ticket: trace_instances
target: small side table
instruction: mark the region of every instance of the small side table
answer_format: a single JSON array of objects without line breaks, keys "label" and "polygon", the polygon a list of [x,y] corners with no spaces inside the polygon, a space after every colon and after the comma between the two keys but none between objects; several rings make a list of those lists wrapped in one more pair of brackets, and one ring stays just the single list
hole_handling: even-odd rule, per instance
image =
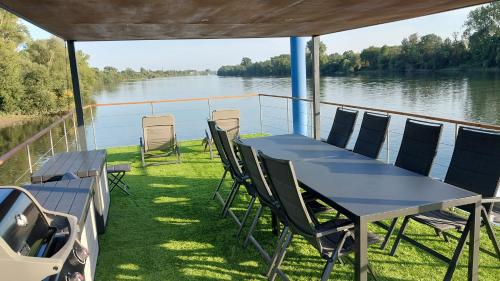
[{"label": "small side table", "polygon": [[107,166],[107,174],[109,175],[109,179],[110,193],[116,187],[118,187],[123,192],[128,195],[130,195],[131,194],[127,191],[129,190],[129,186],[123,181],[123,179],[126,173],[131,171],[131,167],[130,164],[118,164],[120,165],[115,165]]}]

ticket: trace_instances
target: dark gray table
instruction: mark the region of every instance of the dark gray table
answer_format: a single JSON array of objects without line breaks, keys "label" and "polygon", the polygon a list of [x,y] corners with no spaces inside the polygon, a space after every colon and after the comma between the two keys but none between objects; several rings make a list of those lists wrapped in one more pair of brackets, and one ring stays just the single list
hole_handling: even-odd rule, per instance
[{"label": "dark gray table", "polygon": [[368,223],[388,219],[464,205],[472,205],[469,221],[472,225],[470,232],[469,261],[469,280],[477,280],[479,247],[480,205],[481,196],[454,186],[419,175],[411,172],[313,139],[298,135],[281,135],[268,137],[248,139],[242,141],[272,157],[291,160],[294,166],[298,180],[302,183],[307,190],[314,193],[325,202],[341,212],[352,220],[356,224],[355,231],[356,240],[355,249],[355,272],[356,280],[367,280],[367,233]]},{"label": "dark gray table", "polygon": [[73,173],[82,178],[91,177],[95,178],[94,185],[94,204],[97,216],[96,221],[99,234],[104,233],[107,222],[110,201],[106,167],[106,150],[92,150],[90,151],[79,151],[60,153],[46,161],[39,170],[35,171],[31,176],[31,183],[43,183],[47,181],[56,179],[68,172]]}]

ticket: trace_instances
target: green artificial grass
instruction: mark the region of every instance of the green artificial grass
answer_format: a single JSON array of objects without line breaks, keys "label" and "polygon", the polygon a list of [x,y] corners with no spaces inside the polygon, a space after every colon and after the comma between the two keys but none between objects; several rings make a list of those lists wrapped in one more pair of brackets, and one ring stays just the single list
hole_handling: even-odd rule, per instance
[{"label": "green artificial grass", "polygon": [[[129,197],[116,188],[111,194],[111,206],[106,233],[99,238],[100,250],[96,276],[96,281],[109,280],[265,280],[263,274],[267,267],[257,250],[251,244],[243,249],[242,241],[235,238],[237,226],[230,217],[220,218],[221,207],[218,201],[210,199],[223,171],[218,157],[211,160],[208,152],[203,153],[201,141],[181,142],[182,163],[141,168],[139,147],[124,147],[108,149],[108,161],[112,164],[132,162],[132,171],[126,175],[125,180],[131,187]],[[395,257],[387,255],[395,237],[383,252],[376,244],[369,249],[369,260],[379,280],[442,280],[448,266],[403,240]],[[302,238],[295,236],[282,268],[291,280],[319,280],[324,264],[317,251]],[[456,240],[447,243],[435,235],[432,229],[412,222],[405,233],[450,257],[456,245]],[[500,260],[481,250],[479,280],[497,280],[500,275]],[[270,231],[271,219],[267,210],[254,236],[270,253],[278,239]],[[349,263],[335,265],[330,280],[353,280],[353,266]],[[467,246],[454,275],[454,280],[467,280]],[[233,208],[237,216],[241,217],[249,199],[242,188]],[[493,249],[483,228],[481,235],[481,248],[492,253]],[[386,231],[372,224],[370,230],[383,236]],[[223,189],[223,197],[227,196],[230,185],[229,179]],[[498,227],[495,232],[500,237]]]}]

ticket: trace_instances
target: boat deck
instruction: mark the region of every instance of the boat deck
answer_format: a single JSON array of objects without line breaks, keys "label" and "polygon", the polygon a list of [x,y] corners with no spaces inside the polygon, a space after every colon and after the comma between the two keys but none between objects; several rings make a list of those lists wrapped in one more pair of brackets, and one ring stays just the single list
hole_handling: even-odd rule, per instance
[{"label": "boat deck", "polygon": [[[116,188],[111,194],[111,203],[108,226],[105,234],[100,237],[100,252],[95,280],[265,280],[266,265],[259,253],[251,244],[245,249],[235,236],[237,226],[231,218],[220,218],[221,205],[215,200],[210,199],[223,171],[219,158],[210,159],[208,151],[204,153],[200,141],[181,142],[182,164],[141,167],[139,147],[132,146],[108,149],[108,164],[115,164],[127,162],[132,163],[132,171],[126,174],[125,181],[131,186],[129,197]],[[396,257],[389,256],[389,250],[380,250],[376,244],[369,249],[369,259],[377,275],[377,280],[442,280],[448,266],[430,255],[403,241]],[[291,280],[318,280],[324,263],[314,248],[300,238],[296,236],[282,268]],[[433,230],[411,222],[406,234],[450,257],[456,245],[455,239],[448,243],[435,235]],[[493,248],[484,230],[481,234],[481,246],[479,280],[495,280],[500,274],[499,260],[492,255]],[[254,236],[268,251],[272,251],[277,239],[271,232],[270,214],[266,213]],[[348,261],[345,265],[336,264],[330,280],[353,280],[354,270]],[[468,250],[464,250],[454,276],[456,280],[466,280]],[[236,215],[241,217],[249,199],[242,191],[234,208]],[[372,224],[370,230],[383,236],[386,231]],[[227,195],[231,183],[227,180],[223,194]],[[496,227],[496,233],[500,237],[500,228]]]}]

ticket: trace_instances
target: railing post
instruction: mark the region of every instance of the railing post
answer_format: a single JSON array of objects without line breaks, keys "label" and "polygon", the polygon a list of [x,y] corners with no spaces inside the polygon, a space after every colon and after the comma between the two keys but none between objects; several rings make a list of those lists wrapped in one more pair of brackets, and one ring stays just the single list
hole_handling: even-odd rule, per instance
[{"label": "railing post", "polygon": [[207,98],[208,110],[208,119],[209,119],[213,118],[211,116],[211,105],[210,98]]},{"label": "railing post", "polygon": [[26,147],[27,151],[27,156],[28,160],[29,168],[30,173],[33,173],[32,164],[31,156],[30,152],[30,148],[28,144]]},{"label": "railing post", "polygon": [[91,105],[89,108],[90,109],[91,123],[92,123],[93,135],[94,148],[97,150],[96,137],[96,133],[95,124],[93,116],[93,112],[92,107]]},{"label": "railing post", "polygon": [[[386,138],[386,163],[390,163],[390,123],[388,129],[387,127]],[[390,116],[388,115],[390,114],[386,113],[387,116]]]},{"label": "railing post", "polygon": [[455,123],[455,129],[454,131],[455,143],[457,138],[458,132],[458,125],[459,124]]},{"label": "railing post", "polygon": [[261,100],[261,96],[259,93],[259,114],[260,118],[259,116],[260,122],[260,133],[263,134],[263,130],[262,115],[262,109]]},{"label": "railing post", "polygon": [[287,132],[290,133],[290,129],[289,114],[289,100],[286,98],[284,98],[284,99],[286,103],[286,113],[287,117],[286,115],[287,128]]},{"label": "railing post", "polygon": [[75,150],[80,150],[79,148],[78,133],[78,129],[76,125],[75,115],[73,113],[73,119],[72,117],[73,123],[74,133],[75,135],[76,147],[77,149]]},{"label": "railing post", "polygon": [[54,146],[53,141],[52,130],[49,130],[49,136],[50,140],[51,152],[52,156],[54,156]]},{"label": "railing post", "polygon": [[69,150],[68,142],[67,131],[66,124],[66,120],[67,119],[63,120],[63,124],[64,136],[65,140],[66,152],[70,151]]},{"label": "railing post", "polygon": [[151,111],[151,115],[154,115],[154,108],[153,103],[150,103]]}]

